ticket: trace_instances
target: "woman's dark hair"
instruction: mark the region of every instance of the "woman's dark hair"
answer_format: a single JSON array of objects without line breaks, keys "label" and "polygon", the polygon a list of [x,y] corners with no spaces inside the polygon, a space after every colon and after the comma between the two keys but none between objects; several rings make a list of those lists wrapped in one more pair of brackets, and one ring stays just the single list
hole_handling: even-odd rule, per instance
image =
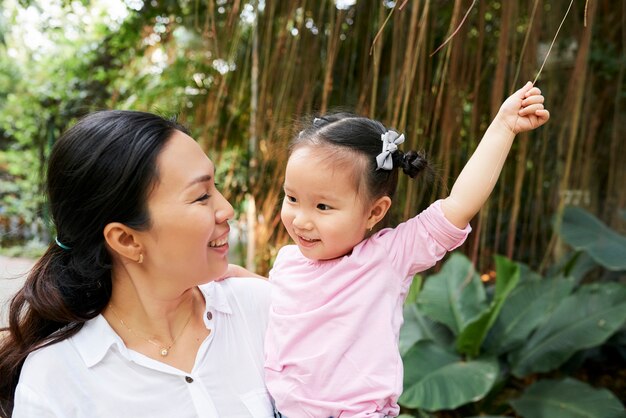
[{"label": "woman's dark hair", "polygon": [[103,111],[89,114],[64,133],[53,146],[48,163],[46,189],[49,206],[59,242],[71,249],[65,249],[53,242],[30,272],[23,287],[11,300],[8,327],[0,330],[0,416],[11,417],[15,391],[22,366],[27,355],[37,349],[66,339],[77,333],[86,321],[100,314],[107,305],[111,294],[111,258],[105,246],[103,229],[109,222],[119,222],[136,229],[146,229],[151,225],[146,198],[158,180],[157,157],[175,130],[187,131],[177,123],[149,113],[130,111]]},{"label": "woman's dark hair", "polygon": [[331,146],[340,152],[336,154],[339,158],[344,150],[357,155],[363,157],[362,173],[357,173],[357,187],[364,183],[367,197],[374,199],[384,196],[393,198],[397,185],[398,174],[396,169],[400,169],[413,179],[428,167],[428,163],[423,154],[415,151],[409,151],[405,153],[398,149],[391,154],[393,165],[393,170],[377,169],[376,157],[382,152],[382,145],[381,136],[389,131],[383,124],[375,120],[346,113],[335,113],[316,118],[293,139],[290,146],[291,153],[303,145],[322,146]]}]

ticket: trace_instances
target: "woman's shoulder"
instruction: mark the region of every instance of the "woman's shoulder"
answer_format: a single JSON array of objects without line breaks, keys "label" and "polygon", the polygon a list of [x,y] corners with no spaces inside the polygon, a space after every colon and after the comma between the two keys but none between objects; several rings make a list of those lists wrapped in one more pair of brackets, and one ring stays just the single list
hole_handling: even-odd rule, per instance
[{"label": "woman's shoulder", "polygon": [[47,388],[49,384],[61,384],[60,380],[66,375],[67,367],[79,367],[83,364],[78,354],[72,345],[70,339],[66,339],[61,341],[38,349],[29,354],[26,358],[21,371],[19,381],[32,387],[42,385]]},{"label": "woman's shoulder", "polygon": [[226,300],[228,304],[231,308],[235,306],[247,313],[266,315],[269,308],[271,290],[272,286],[267,280],[253,277],[234,277],[218,282],[212,282],[202,286],[201,287],[205,295],[210,295],[213,300],[218,301],[222,298]]}]

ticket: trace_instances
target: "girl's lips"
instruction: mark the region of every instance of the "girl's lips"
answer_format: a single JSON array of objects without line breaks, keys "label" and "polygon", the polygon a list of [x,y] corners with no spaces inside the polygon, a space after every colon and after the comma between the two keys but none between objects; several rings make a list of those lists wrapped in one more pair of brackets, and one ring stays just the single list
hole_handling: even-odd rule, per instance
[{"label": "girl's lips", "polygon": [[297,235],[299,245],[306,248],[311,248],[318,244],[320,241],[319,239],[309,240],[304,238],[304,237]]}]

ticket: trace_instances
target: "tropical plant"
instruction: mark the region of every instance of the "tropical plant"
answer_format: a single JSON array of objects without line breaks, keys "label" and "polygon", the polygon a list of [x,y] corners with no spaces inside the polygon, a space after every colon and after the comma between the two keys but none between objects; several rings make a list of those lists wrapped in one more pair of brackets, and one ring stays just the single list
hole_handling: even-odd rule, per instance
[{"label": "tropical plant", "polygon": [[[404,305],[405,323],[401,331],[400,346],[405,365],[404,392],[398,402],[409,411],[420,409],[421,413],[455,409],[467,414],[490,413],[512,413],[510,407],[523,418],[593,417],[624,417],[624,407],[616,395],[605,389],[596,389],[588,383],[569,377],[581,364],[580,359],[613,339],[622,338],[626,321],[626,284],[607,279],[586,283],[589,268],[577,268],[578,264],[588,264],[592,256],[602,269],[615,269],[619,262],[617,254],[626,254],[623,250],[624,237],[610,230],[596,218],[581,209],[567,207],[560,228],[560,235],[577,250],[591,257],[571,257],[549,276],[543,277],[521,264],[496,255],[496,283],[484,286],[469,259],[458,253],[452,254],[439,271],[426,280],[415,301]],[[592,254],[601,244],[604,255]],[[598,231],[606,238],[599,242]]]}]

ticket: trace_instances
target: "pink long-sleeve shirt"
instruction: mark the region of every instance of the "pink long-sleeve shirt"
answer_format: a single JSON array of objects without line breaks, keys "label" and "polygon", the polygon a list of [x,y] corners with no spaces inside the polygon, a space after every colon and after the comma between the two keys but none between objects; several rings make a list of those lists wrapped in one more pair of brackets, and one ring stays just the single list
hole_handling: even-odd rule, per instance
[{"label": "pink long-sleeve shirt", "polygon": [[403,369],[398,347],[399,331],[403,321],[402,306],[414,274],[431,267],[447,253],[462,244],[471,230],[469,225],[464,229],[457,228],[445,219],[438,200],[417,216],[393,229],[384,229],[358,244],[351,253],[340,258],[326,261],[316,261],[305,258],[295,245],[287,245],[280,250],[270,275],[273,286],[269,323],[265,343],[265,369],[266,383],[279,411],[288,418],[333,418],[398,416],[397,400],[402,391]]}]

